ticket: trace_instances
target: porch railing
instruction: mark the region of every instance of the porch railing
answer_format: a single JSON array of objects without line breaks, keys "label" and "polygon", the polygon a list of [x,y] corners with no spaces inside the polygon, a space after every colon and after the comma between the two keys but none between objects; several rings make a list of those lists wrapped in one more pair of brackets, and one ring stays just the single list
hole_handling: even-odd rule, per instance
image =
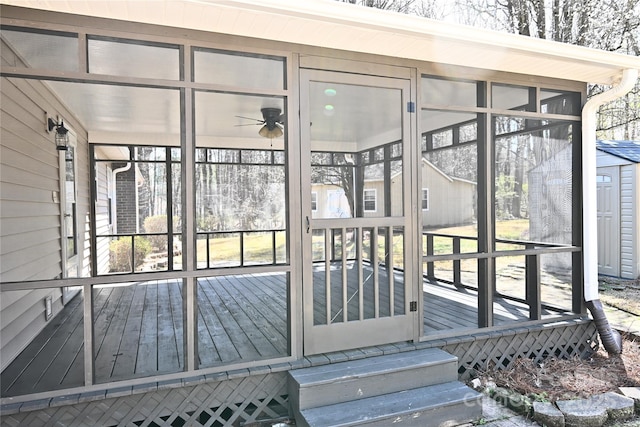
[{"label": "porch railing", "polygon": [[[266,229],[265,230],[211,231],[196,233],[198,242],[204,241],[204,248],[198,243],[198,251],[203,250],[202,254],[198,253],[198,269],[220,268],[227,267],[239,267],[259,265],[282,265],[287,263],[286,248],[286,229]],[[216,242],[226,239],[225,246],[235,246],[235,250],[232,250],[232,256],[226,256],[222,254],[217,254],[214,248]],[[251,247],[251,257],[247,250]],[[252,238],[255,245],[251,245]]]},{"label": "porch railing", "polygon": [[[477,251],[477,237],[428,232],[423,231],[423,260],[426,264],[424,276],[428,279],[451,284],[460,288],[467,288],[489,293],[489,295],[523,303],[529,306],[529,320],[540,320],[544,309],[552,311],[564,311],[549,304],[543,304],[541,298],[541,256],[550,254],[567,253],[578,253],[581,249],[577,246],[507,239],[495,239],[495,243],[513,245],[519,248],[506,250],[497,250],[487,253],[481,253]],[[525,298],[519,298],[497,292],[495,288],[495,281],[492,289],[482,289],[463,283],[461,261],[467,259],[475,259],[479,260],[515,256],[525,256]],[[437,277],[435,267],[436,261],[452,261],[453,280]],[[574,277],[572,283],[572,312],[582,312],[581,292],[576,292],[580,287],[580,280]],[[434,238],[450,239],[452,252],[444,254],[435,254]],[[464,241],[471,241],[476,242],[476,251],[470,252],[462,252],[461,248]]]}]

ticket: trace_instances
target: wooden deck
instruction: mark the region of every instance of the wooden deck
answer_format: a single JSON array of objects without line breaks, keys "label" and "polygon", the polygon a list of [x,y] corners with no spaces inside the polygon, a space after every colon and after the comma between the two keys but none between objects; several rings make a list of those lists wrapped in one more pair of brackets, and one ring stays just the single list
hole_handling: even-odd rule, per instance
[{"label": "wooden deck", "polygon": [[[182,371],[184,366],[182,300],[181,283],[174,281],[151,281],[140,283],[95,287],[94,294],[95,377],[97,384]],[[200,366],[204,368],[239,362],[262,360],[288,355],[287,283],[285,274],[260,274],[207,278],[198,280],[198,341]],[[0,378],[1,396],[6,397],[82,386],[84,377],[82,295],[77,295],[2,373]],[[477,328],[477,295],[474,291],[424,281],[424,319],[425,335],[436,334],[441,335],[447,331]],[[495,303],[494,323],[499,324],[527,320],[527,307],[510,301],[500,300]]]}]

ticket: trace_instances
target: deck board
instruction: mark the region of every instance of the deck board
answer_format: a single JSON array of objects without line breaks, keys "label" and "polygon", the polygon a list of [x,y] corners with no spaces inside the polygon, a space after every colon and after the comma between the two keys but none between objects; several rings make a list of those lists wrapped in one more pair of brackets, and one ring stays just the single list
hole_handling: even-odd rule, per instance
[{"label": "deck board", "polygon": [[[217,362],[225,363],[239,359],[240,355],[232,343],[229,333],[224,327],[218,316],[219,310],[205,310],[199,309],[199,325],[198,329],[199,339],[199,362],[201,366],[214,366]],[[212,296],[208,286],[203,286],[203,281],[199,279],[198,306],[206,305],[213,306],[215,303],[215,296]],[[209,299],[211,295],[213,299]]]},{"label": "deck board", "polygon": [[267,357],[272,357],[283,354],[287,348],[285,339],[279,340],[277,336],[271,332],[274,328],[268,319],[273,313],[273,311],[262,311],[257,300],[251,303],[251,297],[254,293],[253,289],[244,292],[240,284],[245,278],[236,276],[232,277],[227,276],[220,280],[225,284],[219,287],[220,291],[228,293],[227,301],[238,310],[238,318],[242,320],[242,325],[243,329],[250,331],[249,336],[251,341],[256,347],[262,358]]},{"label": "deck board", "polygon": [[[158,328],[158,372],[175,372],[183,369],[183,355],[184,351],[183,330],[183,311],[182,288],[181,282],[171,281],[164,281],[159,284],[159,289],[167,291],[168,297],[160,297],[159,302],[167,301],[169,312],[167,318],[163,320],[170,326],[166,327],[161,323]],[[163,308],[166,304],[160,304]],[[159,316],[159,320],[163,317],[164,316]]]},{"label": "deck board", "polygon": [[153,368],[158,367],[158,341],[156,338],[158,335],[158,307],[159,303],[157,286],[146,286],[145,299],[141,322],[140,339],[136,364],[136,372],[145,373],[151,373]]},{"label": "deck board", "polygon": [[127,301],[124,323],[124,327],[119,344],[118,352],[114,362],[112,378],[125,378],[133,372],[135,372],[136,362],[138,351],[135,352],[128,349],[139,349],[141,337],[142,321],[144,302],[146,291],[149,286],[135,286],[131,300]]},{"label": "deck board", "polygon": [[[95,287],[93,292],[96,382],[103,383],[123,379],[146,377],[184,370],[182,281],[150,281],[145,283]],[[289,354],[286,274],[257,274],[198,279],[198,352],[200,368],[285,356]],[[2,373],[0,379],[2,397],[33,393],[83,385],[84,380],[82,294],[78,294]],[[425,335],[446,333],[446,331],[477,328],[477,293],[468,289],[458,289],[450,285],[424,281],[424,314]],[[506,300],[497,300],[494,305],[494,324],[503,324],[527,319],[527,308]],[[342,292],[337,285],[341,283],[341,270],[331,270],[332,300],[338,305],[332,311],[342,322]],[[349,279],[348,297],[354,297],[347,306],[349,320],[359,316],[360,298],[356,280]],[[370,268],[364,274],[364,292],[365,318],[373,317],[370,301],[373,297],[373,276]],[[394,288],[394,312],[399,315],[405,308],[401,275],[396,274]],[[381,304],[387,306],[380,311],[388,314],[391,299],[384,269],[379,269]],[[324,272],[317,270],[314,275],[323,282],[315,290],[324,293]],[[325,306],[318,306],[316,313],[326,319]]]},{"label": "deck board", "polygon": [[50,365],[49,361],[56,355],[64,353],[60,347],[56,348],[57,344],[63,343],[69,332],[75,330],[78,324],[82,325],[82,299],[73,299],[27,346],[22,352],[2,373],[0,377],[0,388],[3,398],[10,389],[19,389],[23,391],[19,394],[33,393],[38,391],[44,383],[51,391],[65,387],[57,381],[55,372],[49,378],[47,369]]}]

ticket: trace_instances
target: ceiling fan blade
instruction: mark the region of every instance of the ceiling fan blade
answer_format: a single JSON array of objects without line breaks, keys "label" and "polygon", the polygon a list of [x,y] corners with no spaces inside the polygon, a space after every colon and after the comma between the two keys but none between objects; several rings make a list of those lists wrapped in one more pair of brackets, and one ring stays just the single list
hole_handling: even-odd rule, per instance
[{"label": "ceiling fan blade", "polygon": [[257,126],[263,125],[265,124],[261,122],[259,123],[242,124],[234,125],[234,127],[254,126],[259,125]]},{"label": "ceiling fan blade", "polygon": [[263,120],[253,118],[242,116],[237,115],[234,117],[250,120],[255,121],[261,123],[259,124],[264,124],[265,121]]}]

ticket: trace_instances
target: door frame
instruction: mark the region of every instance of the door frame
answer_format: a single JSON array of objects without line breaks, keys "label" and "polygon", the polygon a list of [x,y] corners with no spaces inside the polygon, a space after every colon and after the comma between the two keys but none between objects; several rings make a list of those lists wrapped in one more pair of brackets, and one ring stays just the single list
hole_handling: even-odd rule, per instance
[{"label": "door frame", "polygon": [[[60,206],[61,274],[61,278],[80,277],[81,273],[80,259],[81,255],[81,249],[78,244],[80,240],[79,235],[81,229],[79,225],[78,210],[78,173],[77,150],[77,140],[74,132],[68,131],[69,141],[68,145],[69,149],[73,150],[73,164],[74,172],[73,199],[75,202],[72,208],[75,212],[71,213],[67,212],[67,207],[68,197],[66,175],[66,160],[67,150],[63,150],[59,151],[59,171],[60,193],[59,202]],[[62,287],[62,303],[66,305],[76,294],[80,291],[81,287],[67,287]],[[69,224],[73,229],[74,245],[76,252],[72,257],[68,256],[69,247],[67,237],[67,227]],[[68,223],[70,217],[72,224]]]},{"label": "door frame", "polygon": [[[308,69],[300,68],[300,153],[301,217],[303,222],[301,230],[302,253],[303,353],[307,355],[410,340],[415,342],[419,341],[422,327],[422,299],[420,245],[417,185],[419,170],[415,100],[416,72],[409,73],[412,78],[407,78],[405,69],[402,77],[364,75],[346,71]],[[398,218],[402,218],[402,226],[404,230],[404,263],[405,315],[345,322],[328,325],[314,325],[313,306],[313,257],[311,252],[312,226],[306,218],[311,218],[311,189],[310,166],[311,161],[310,126],[303,125],[310,122],[310,97],[308,86],[310,81],[319,81],[340,84],[398,89],[401,93],[403,156],[403,161],[404,215],[400,217],[379,217],[386,226],[398,225]],[[367,224],[368,218],[349,218],[350,224],[357,227]],[[341,221],[323,219],[312,221],[322,228],[327,226],[327,221]],[[367,334],[362,331],[367,329],[373,333]],[[413,301],[415,310],[409,310]],[[339,325],[337,333],[334,325]]]}]

